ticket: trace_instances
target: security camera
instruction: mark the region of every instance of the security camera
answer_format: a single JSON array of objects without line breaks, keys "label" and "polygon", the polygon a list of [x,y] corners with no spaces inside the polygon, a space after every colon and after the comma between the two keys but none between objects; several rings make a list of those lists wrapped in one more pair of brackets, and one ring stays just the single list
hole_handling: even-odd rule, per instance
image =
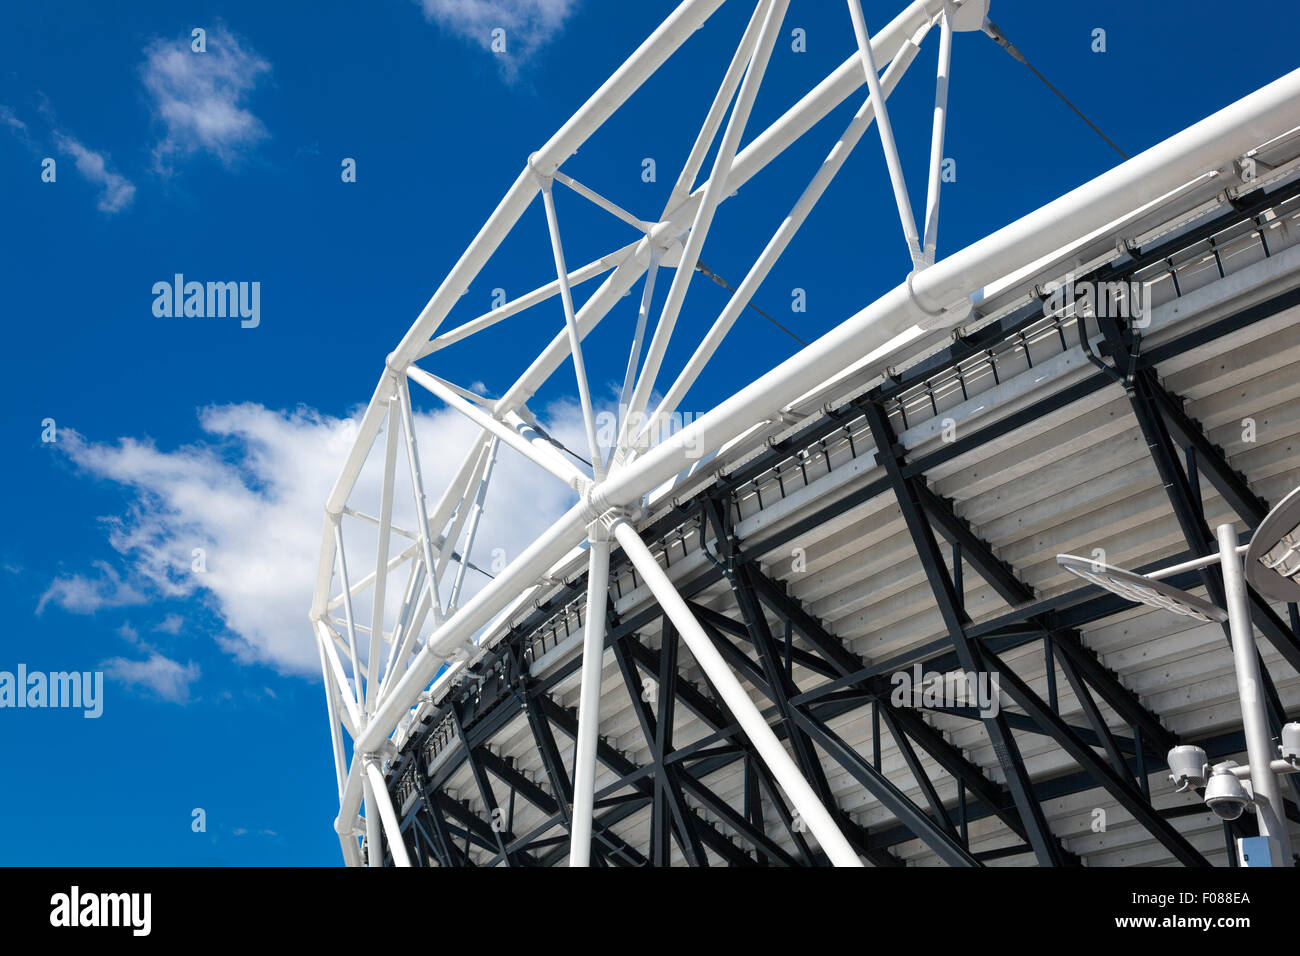
[{"label": "security camera", "polygon": [[1282,759],[1289,761],[1293,761],[1300,757],[1300,722],[1289,722],[1283,726],[1281,733],[1281,744],[1280,748]]},{"label": "security camera", "polygon": [[1168,752],[1167,758],[1170,771],[1170,779],[1178,786],[1178,793],[1193,789],[1198,789],[1204,786],[1209,775],[1207,755],[1203,748],[1190,745],[1176,746]]},{"label": "security camera", "polygon": [[1205,787],[1204,802],[1219,818],[1229,821],[1240,818],[1251,801],[1250,795],[1239,779],[1229,770],[1216,768]]}]

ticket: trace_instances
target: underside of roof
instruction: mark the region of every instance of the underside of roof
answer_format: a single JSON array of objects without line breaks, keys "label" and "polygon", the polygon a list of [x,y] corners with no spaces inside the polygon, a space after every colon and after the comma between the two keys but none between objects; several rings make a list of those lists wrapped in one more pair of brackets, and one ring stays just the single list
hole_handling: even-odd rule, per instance
[{"label": "underside of roof", "polygon": [[[1210,554],[1216,525],[1233,521],[1243,540],[1300,476],[1300,180],[1285,172],[1236,195],[1206,195],[1091,242],[988,294],[958,334],[922,341],[888,367],[866,367],[790,408],[783,422],[751,434],[654,497],[636,527],[864,862],[877,865],[1228,865],[1231,838],[1256,832],[1251,816],[1229,825],[1169,782],[1164,754],[1177,743],[1199,743],[1213,760],[1246,759],[1232,655],[1225,627],[1125,602],[1062,571],[1054,557],[1067,552],[1142,571]],[[579,555],[543,600],[499,624],[476,663],[425,699],[387,771],[410,857],[419,865],[562,865],[567,857],[587,562]],[[600,712],[593,861],[602,865],[825,865],[827,859],[630,564],[614,551]],[[1300,620],[1296,608],[1251,597],[1273,727],[1300,708]],[[959,704],[905,693],[909,679],[963,672],[991,681],[993,698]],[[1143,315],[1053,306],[1053,292],[1066,281],[1146,299]],[[1169,582],[1221,604],[1221,575],[1216,568],[1182,573]],[[1290,775],[1283,791],[1295,831],[1300,795]],[[1289,144],[1267,166],[1285,171],[1297,147]]]}]

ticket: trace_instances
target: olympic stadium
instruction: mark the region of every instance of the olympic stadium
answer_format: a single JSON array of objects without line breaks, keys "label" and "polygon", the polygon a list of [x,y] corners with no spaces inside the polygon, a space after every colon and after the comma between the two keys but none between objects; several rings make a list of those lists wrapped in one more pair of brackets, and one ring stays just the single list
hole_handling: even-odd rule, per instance
[{"label": "olympic stadium", "polygon": [[[311,621],[321,663],[340,809],[335,828],[349,866],[1193,866],[1290,865],[1300,814],[1300,626],[1295,587],[1300,452],[1300,70],[1284,76],[963,249],[938,254],[949,62],[954,46],[991,41],[1020,56],[980,0],[917,0],[882,24],[850,0],[844,23],[857,51],[765,128],[746,128],[789,2],[757,0],[744,30],[722,51],[697,136],[662,214],[647,220],[566,171],[565,164],[713,15],[723,0],[685,0],[536,153],[389,356],[328,502]],[[855,150],[883,149],[899,219],[886,225],[913,261],[891,290],[700,415],[673,419],[783,251]],[[705,240],[738,189],[813,130],[839,137],[791,206],[773,209],[773,236],[703,332],[677,322],[691,289],[712,283]],[[569,510],[489,572],[478,531],[498,458],[508,454],[568,491]],[[530,207],[544,210],[555,281],[452,324],[453,307]],[[505,393],[493,399],[431,370],[445,348],[528,321],[551,323],[556,334]],[[938,74],[908,78],[934,87],[930,163],[904,171],[889,122],[890,95],[924,44],[938,44]],[[602,438],[582,342],[611,312],[637,312],[613,434]],[[457,409],[475,433],[446,488],[423,483],[431,450],[412,423],[421,402]],[[567,261],[562,194],[641,234],[591,262]],[[583,420],[576,438],[552,434],[527,403],[554,376],[576,389]],[[843,102],[861,104],[846,127],[828,130],[824,119]],[[911,209],[906,175],[926,177],[925,210]],[[680,370],[665,360],[674,332],[690,357]]]}]

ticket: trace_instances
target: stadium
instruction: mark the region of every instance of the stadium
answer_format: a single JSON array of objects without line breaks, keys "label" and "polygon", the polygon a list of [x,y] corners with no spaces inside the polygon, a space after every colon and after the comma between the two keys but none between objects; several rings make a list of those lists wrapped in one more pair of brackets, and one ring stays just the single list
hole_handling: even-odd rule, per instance
[{"label": "stadium", "polygon": [[[321,664],[340,809],[335,825],[344,862],[356,866],[1186,866],[1289,865],[1299,825],[1300,622],[1293,585],[1300,450],[1300,71],[1288,74],[964,248],[938,255],[949,57],[962,42],[994,42],[1021,58],[980,0],[915,0],[886,23],[869,22],[857,0],[846,6],[856,52],[764,129],[745,126],[785,19],[787,0],[757,0],[743,32],[717,53],[718,84],[662,215],[647,221],[565,171],[565,164],[704,25],[723,0],[685,0],[536,153],[389,356],[326,507],[311,623]],[[855,151],[883,149],[893,195],[899,221],[871,226],[906,244],[913,264],[884,295],[697,416],[682,405],[818,200]],[[773,208],[775,232],[743,279],[721,280],[701,259],[710,230],[745,184],[812,131],[839,137],[791,207]],[[477,535],[498,461],[509,455],[567,494],[568,510],[497,567]],[[451,325],[452,309],[529,209],[544,211],[555,280]],[[556,332],[510,389],[492,399],[433,367],[443,349],[532,320]],[[924,44],[938,44],[934,107],[929,164],[904,172],[889,121],[890,95]],[[601,419],[582,342],[613,311],[636,316],[616,417]],[[446,488],[423,483],[433,449],[413,425],[420,402],[458,410],[474,432]],[[562,194],[641,235],[589,262],[567,261]],[[554,376],[577,390],[582,427],[554,434],[527,403]],[[732,294],[702,333],[677,322],[690,289],[720,284]],[[843,102],[862,104],[843,130],[821,122]],[[925,176],[925,210],[912,210],[905,174]],[[687,360],[679,371],[665,356],[685,337]]]}]

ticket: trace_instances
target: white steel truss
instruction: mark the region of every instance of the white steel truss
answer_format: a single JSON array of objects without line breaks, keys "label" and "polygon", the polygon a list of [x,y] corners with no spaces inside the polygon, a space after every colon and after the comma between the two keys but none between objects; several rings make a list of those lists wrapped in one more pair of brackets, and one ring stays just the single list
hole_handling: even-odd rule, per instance
[{"label": "white steel truss", "polygon": [[[917,0],[872,34],[858,0],[848,0],[842,24],[857,49],[837,69],[743,146],[753,106],[790,0],[757,0],[666,205],[655,221],[642,220],[560,168],[722,4],[723,0],[685,0],[544,146],[530,156],[519,176],[388,359],[325,509],[325,524],[311,615],[321,663],[340,802],[336,827],[346,863],[361,865],[363,837],[373,866],[386,842],[397,865],[410,865],[382,771],[434,683],[458,679],[500,622],[553,582],[553,572],[587,547],[589,609],[606,605],[610,547],[622,548],[827,855],[838,865],[860,865],[859,857],[638,535],[634,523],[649,493],[753,428],[779,419],[790,404],[873,354],[899,353],[922,332],[958,327],[970,315],[972,295],[1134,213],[1133,191],[1154,199],[1231,172],[1235,158],[1300,124],[1300,72],[1294,72],[964,250],[936,260],[940,182],[953,33],[987,29],[987,0]],[[913,269],[903,283],[682,429],[663,436],[661,428],[700,378],[719,346],[872,123],[877,126]],[[865,99],[694,351],[651,410],[667,351],[711,226],[735,192],[865,85]],[[578,502],[472,595],[465,588],[488,490],[502,444],[566,486]],[[505,394],[490,401],[415,364],[524,313],[562,326]],[[557,279],[449,330],[441,330],[453,307],[540,194]],[[885,103],[935,26],[939,48],[923,228],[914,218]],[[616,441],[607,452],[599,443],[582,341],[639,282],[643,283],[621,393]],[[586,614],[570,863],[588,863],[605,616]],[[447,486],[433,499],[424,483],[411,382],[477,428],[477,436]],[[555,183],[641,233],[642,237],[574,270],[567,266],[554,194]],[[590,463],[585,470],[536,423],[525,403],[569,360],[573,363]],[[347,551],[345,528],[374,528],[375,548]],[[358,478],[372,458],[380,470],[377,501],[362,491]],[[406,529],[393,521],[396,503],[410,504],[416,526]],[[662,303],[655,305],[662,271],[672,271]],[[574,291],[603,276],[579,306]],[[359,620],[357,602],[368,601],[369,615]],[[697,181],[712,150],[707,179]]]}]

